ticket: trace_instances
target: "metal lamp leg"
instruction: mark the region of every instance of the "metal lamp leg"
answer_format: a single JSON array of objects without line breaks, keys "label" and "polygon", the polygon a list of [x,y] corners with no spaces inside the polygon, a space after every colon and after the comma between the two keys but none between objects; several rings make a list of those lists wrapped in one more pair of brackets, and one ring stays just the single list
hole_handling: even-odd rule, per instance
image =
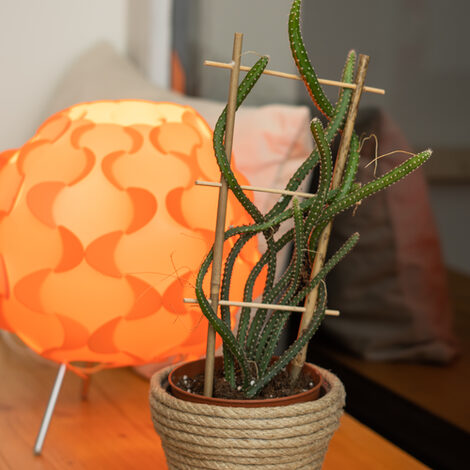
[{"label": "metal lamp leg", "polygon": [[39,431],[34,448],[34,455],[41,455],[43,445],[48,429],[55,406],[61,387],[66,370],[66,364],[61,364],[58,371],[44,415]]}]

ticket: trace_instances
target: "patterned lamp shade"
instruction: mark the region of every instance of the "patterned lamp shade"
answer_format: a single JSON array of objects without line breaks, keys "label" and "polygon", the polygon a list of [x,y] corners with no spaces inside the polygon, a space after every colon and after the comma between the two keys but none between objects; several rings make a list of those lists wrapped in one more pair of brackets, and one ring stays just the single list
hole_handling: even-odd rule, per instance
[{"label": "patterned lamp shade", "polygon": [[[14,332],[37,353],[52,360],[69,364],[79,361],[94,362],[109,366],[133,365],[156,361],[191,359],[204,354],[207,324],[197,306],[182,303],[183,296],[194,297],[194,280],[201,261],[212,245],[218,191],[194,185],[196,179],[219,181],[220,175],[212,150],[212,132],[200,116],[190,107],[168,103],[122,100],[79,104],[52,116],[22,148],[0,154],[0,328]],[[233,283],[233,298],[241,298],[244,280],[259,256],[257,244],[253,241],[236,267],[237,278]],[[249,218],[235,199],[229,199],[226,225],[251,223]]]}]

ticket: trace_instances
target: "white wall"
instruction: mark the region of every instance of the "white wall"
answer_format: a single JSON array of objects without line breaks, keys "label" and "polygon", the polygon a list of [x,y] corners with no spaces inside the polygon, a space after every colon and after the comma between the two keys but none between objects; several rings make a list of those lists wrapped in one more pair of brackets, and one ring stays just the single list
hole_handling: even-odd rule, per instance
[{"label": "white wall", "polygon": [[127,41],[126,20],[127,0],[0,0],[0,150],[11,148],[21,145],[33,134],[40,122],[43,110],[58,80],[68,65],[83,51],[99,39],[106,39],[121,51],[125,50]]}]

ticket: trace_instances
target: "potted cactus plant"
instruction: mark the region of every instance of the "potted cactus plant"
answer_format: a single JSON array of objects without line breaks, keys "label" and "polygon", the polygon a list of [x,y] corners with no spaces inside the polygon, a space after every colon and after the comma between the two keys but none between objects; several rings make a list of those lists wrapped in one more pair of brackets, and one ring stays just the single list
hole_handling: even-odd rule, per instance
[{"label": "potted cactus plant", "polygon": [[[323,92],[306,52],[300,31],[300,0],[293,0],[289,18],[289,38],[294,61],[312,99],[327,121],[325,128],[319,119],[312,120],[311,129],[316,147],[296,171],[286,186],[286,191],[266,214],[262,213],[246,195],[232,172],[226,150],[227,109],[220,116],[214,131],[214,151],[223,179],[253,220],[253,224],[229,228],[223,235],[224,240],[234,239],[233,247],[225,260],[220,292],[220,317],[203,288],[204,280],[214,262],[214,248],[203,261],[196,282],[196,297],[202,312],[223,341],[223,357],[217,358],[215,380],[210,380],[210,392],[200,384],[207,373],[203,360],[164,370],[152,377],[150,400],[155,428],[160,435],[170,468],[248,468],[255,464],[261,468],[320,468],[331,436],[339,424],[345,396],[341,382],[331,373],[304,363],[306,347],[318,328],[327,310],[326,276],[357,242],[360,234],[354,233],[330,259],[325,258],[331,222],[339,212],[355,206],[362,200],[400,180],[427,160],[431,154],[430,149],[413,156],[391,171],[362,186],[354,182],[359,160],[359,138],[353,131],[355,115],[363,85],[368,58],[362,55],[355,79],[355,88],[342,87],[336,104],[332,104]],[[221,301],[229,301],[231,279],[237,275],[233,270],[235,261],[246,244],[260,233],[266,240],[266,249],[246,280],[241,312],[236,330],[232,330],[230,307]],[[296,309],[304,310],[297,339],[277,358],[275,351],[290,314]],[[263,56],[250,70],[238,88],[235,106],[239,107],[267,67],[268,58]],[[301,201],[293,194],[314,169],[319,173],[316,193]],[[352,50],[347,57],[341,78],[342,83],[354,84],[356,54]],[[294,247],[290,263],[281,275],[276,275],[278,255],[291,241]],[[253,314],[254,285],[262,279],[264,283],[261,304]],[[341,134],[340,148],[334,166],[330,146],[337,134]],[[294,225],[277,236],[280,226],[290,221]],[[210,397],[215,382],[217,396]]]}]

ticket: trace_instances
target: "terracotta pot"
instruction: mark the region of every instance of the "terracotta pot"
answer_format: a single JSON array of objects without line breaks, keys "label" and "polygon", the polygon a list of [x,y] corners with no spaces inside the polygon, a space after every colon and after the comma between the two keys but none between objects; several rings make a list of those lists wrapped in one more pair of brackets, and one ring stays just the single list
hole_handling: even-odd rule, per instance
[{"label": "terracotta pot", "polygon": [[[193,377],[204,372],[205,364],[205,359],[201,359],[195,361],[184,363],[174,368],[168,376],[168,380],[172,394],[177,398],[195,403],[204,403],[213,405],[235,407],[243,407],[247,408],[254,407],[265,407],[280,406],[316,400],[319,396],[323,382],[322,376],[312,364],[305,363],[303,372],[309,375],[315,385],[310,389],[294,395],[284,397],[268,399],[252,399],[248,400],[240,399],[228,399],[208,397],[187,392],[176,385],[183,376]],[[215,357],[215,369],[221,369],[223,366],[223,357]]]},{"label": "terracotta pot", "polygon": [[[155,429],[160,436],[169,470],[238,470],[255,468],[259,470],[320,470],[330,439],[339,425],[339,420],[343,412],[345,394],[343,386],[337,377],[325,370],[315,367],[322,377],[323,383],[320,397],[316,400],[280,406],[237,407],[190,402],[174,396],[170,389],[168,378],[172,368],[163,369],[151,378],[150,397],[151,414]],[[174,376],[180,373],[175,370]]]}]

